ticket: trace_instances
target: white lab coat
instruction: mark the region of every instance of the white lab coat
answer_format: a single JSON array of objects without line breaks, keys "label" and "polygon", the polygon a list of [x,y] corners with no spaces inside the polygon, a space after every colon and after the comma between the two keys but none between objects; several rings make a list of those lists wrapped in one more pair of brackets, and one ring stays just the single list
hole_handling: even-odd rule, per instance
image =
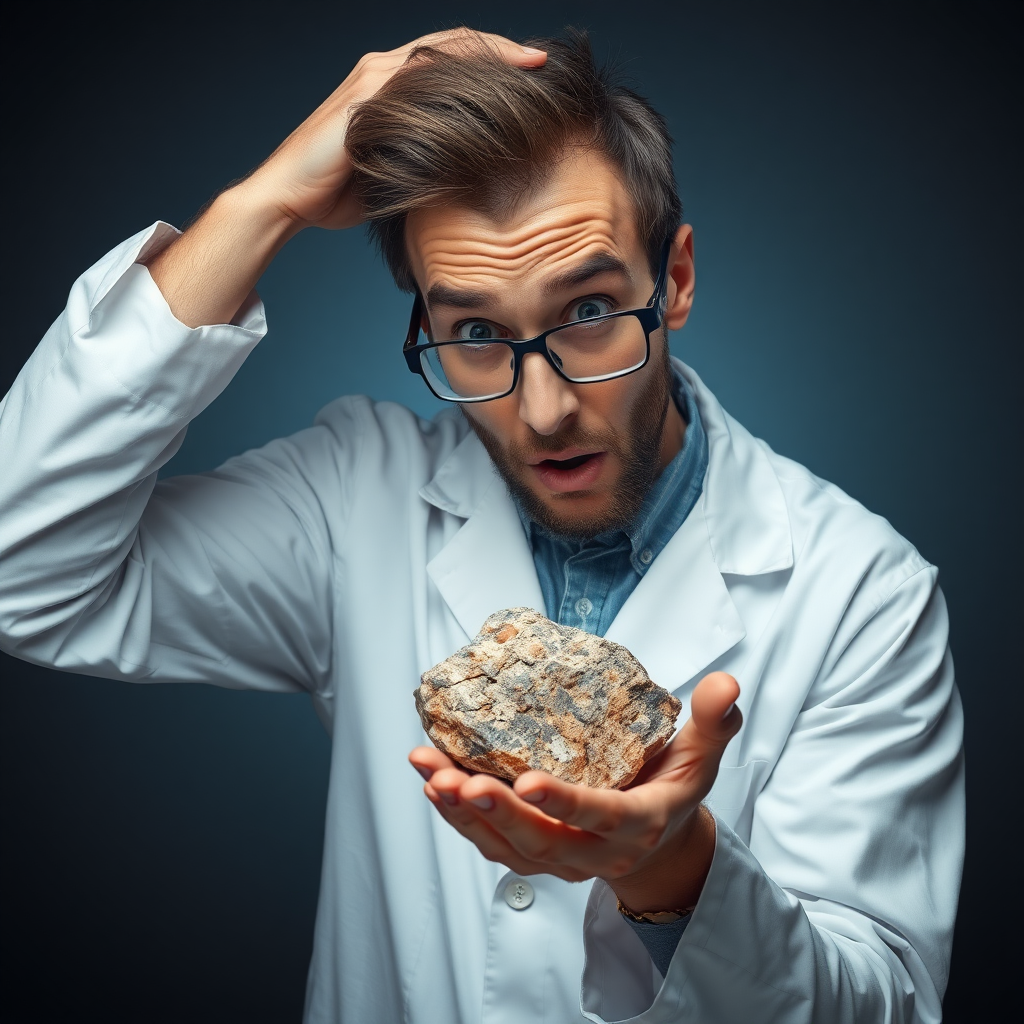
[{"label": "white lab coat", "polygon": [[710,460],[702,498],[619,612],[607,635],[632,650],[655,680],[684,700],[706,671],[723,668],[740,680],[744,728],[730,744],[708,802],[717,819],[717,846],[707,885],[663,981],[602,882],[574,884],[536,875],[534,905],[515,912],[501,898],[508,871],[485,860],[432,810],[405,755],[424,740],[411,695],[421,672],[465,643],[496,608],[544,605],[521,523],[484,450],[454,409],[427,423],[397,405],[344,397],[324,408],[311,429],[231,460],[215,473],[156,482],[157,469],[177,450],[189,421],[220,393],[266,328],[255,296],[232,325],[188,329],[174,319],[139,258],[173,237],[164,224],[127,240],[77,281],[66,306],[0,406],[0,644],[17,657],[71,671],[139,681],[197,681],[275,691],[307,690],[334,739],[322,878],[305,1020],[357,1024],[569,1024],[574,1021],[852,1023],[939,1020],[960,876],[964,833],[961,719],[936,571],[882,519],[745,432],[687,367],[709,440]]}]

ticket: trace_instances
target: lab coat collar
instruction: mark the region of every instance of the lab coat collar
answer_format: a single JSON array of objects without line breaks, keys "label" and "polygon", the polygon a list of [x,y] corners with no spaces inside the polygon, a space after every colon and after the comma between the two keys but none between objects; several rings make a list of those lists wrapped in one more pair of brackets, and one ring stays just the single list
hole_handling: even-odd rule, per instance
[{"label": "lab coat collar", "polygon": [[693,389],[709,444],[709,461],[702,501],[709,541],[715,562],[721,574],[758,575],[792,568],[793,554],[790,522],[781,486],[769,460],[767,446],[754,437],[725,411],[693,370],[677,359],[672,361]]},{"label": "lab coat collar", "polygon": [[[432,505],[467,520],[480,505],[494,484],[503,485],[491,460],[481,442],[463,419],[461,426],[467,431],[461,441],[442,463],[429,483],[420,489],[419,495]],[[460,411],[450,412],[445,410],[441,416],[461,416]]]},{"label": "lab coat collar", "polygon": [[[693,371],[679,363],[695,393],[709,443],[709,465],[704,495],[631,594],[608,631],[607,638],[628,647],[661,685],[674,690],[742,639],[746,632],[721,574],[759,574],[789,567],[792,563],[792,546],[788,517],[780,485],[760,444],[724,412]],[[526,606],[544,611],[543,598],[527,540],[515,506],[481,443],[470,430],[419,493],[428,502],[467,521],[427,566],[429,574],[468,638],[475,635],[488,615],[500,608]]]},{"label": "lab coat collar", "polygon": [[[427,571],[468,638],[474,637],[489,614],[502,608],[529,607],[544,612],[544,602],[527,539],[517,512],[503,482],[493,469],[485,449],[471,433],[459,447],[478,448],[486,462],[486,478],[480,470],[478,453],[456,449],[446,466],[457,456],[469,468],[474,467],[479,475],[460,495],[450,495],[439,487],[426,486],[419,493],[427,500],[457,515],[469,516],[461,529],[427,565]],[[435,496],[445,500],[445,505],[431,498]]]}]

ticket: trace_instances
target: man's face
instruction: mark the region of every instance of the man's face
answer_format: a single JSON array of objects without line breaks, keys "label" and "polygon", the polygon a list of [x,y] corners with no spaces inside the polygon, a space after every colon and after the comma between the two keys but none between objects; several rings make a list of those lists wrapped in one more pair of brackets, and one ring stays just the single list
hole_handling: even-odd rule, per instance
[{"label": "man's face", "polygon": [[[600,154],[575,150],[558,165],[544,186],[525,200],[510,218],[500,221],[461,206],[417,210],[407,219],[406,240],[414,274],[424,297],[434,341],[477,336],[482,328],[488,337],[529,338],[561,323],[617,309],[645,306],[654,288],[646,255],[637,233],[633,206],[613,167]],[[510,488],[534,519],[558,534],[581,537],[623,526],[634,518],[655,476],[680,448],[685,425],[671,400],[666,330],[651,336],[651,359],[636,373],[604,382],[575,384],[562,380],[539,352],[525,355],[517,390],[504,398],[461,407]],[[692,300],[693,267],[690,229],[681,227],[671,254],[666,325],[682,327]]]}]

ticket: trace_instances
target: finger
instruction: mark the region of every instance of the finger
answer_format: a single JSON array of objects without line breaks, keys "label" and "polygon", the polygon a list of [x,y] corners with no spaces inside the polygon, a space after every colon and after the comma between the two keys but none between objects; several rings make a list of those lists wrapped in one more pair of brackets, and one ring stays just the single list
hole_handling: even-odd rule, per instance
[{"label": "finger", "polygon": [[455,808],[444,803],[430,784],[425,784],[424,791],[442,817],[457,831],[472,842],[486,859],[502,864],[516,873],[524,876],[542,873],[552,874],[568,881],[582,881],[593,876],[594,872],[587,872],[568,865],[559,865],[536,862],[524,856],[486,822],[465,810],[469,806],[463,801]]},{"label": "finger", "polygon": [[464,783],[468,781],[470,777],[468,773],[456,767],[442,767],[431,776],[429,783],[438,794],[444,803],[450,807],[460,806],[460,791]]},{"label": "finger", "polygon": [[510,63],[518,66],[531,67],[543,65],[547,59],[547,52],[533,47],[524,46],[505,37],[491,33],[485,33],[463,27],[429,34],[411,42],[392,52],[406,58],[418,48],[427,46],[442,49],[448,52],[464,52],[485,47],[499,54]]},{"label": "finger", "polygon": [[741,691],[735,678],[723,672],[714,672],[706,676],[697,684],[691,697],[691,717],[683,728],[691,727],[690,745],[705,748],[709,754],[718,751],[719,755],[726,745],[739,730],[742,724],[742,716],[735,704]]},{"label": "finger", "polygon": [[524,45],[499,35],[488,33],[482,33],[489,45],[510,63],[520,66],[529,67],[542,66],[547,60],[547,52],[538,48]]},{"label": "finger", "polygon": [[454,805],[444,799],[441,792],[431,783],[425,783],[424,793],[444,819],[461,833],[476,842],[480,839],[488,849],[495,849],[494,840],[487,836],[488,828],[485,822],[472,812],[469,804],[464,801],[457,801]]},{"label": "finger", "polygon": [[502,835],[519,854],[533,861],[548,864],[570,865],[591,870],[606,870],[608,856],[618,856],[618,849],[609,850],[606,839],[561,821],[523,800],[513,791],[487,776],[475,776],[461,788],[460,799],[493,829]]},{"label": "finger", "polygon": [[663,773],[666,780],[677,777],[693,779],[699,792],[698,798],[702,798],[713,781],[726,746],[742,726],[742,714],[734,704],[739,695],[739,685],[733,677],[720,671],[704,677],[695,688],[691,698],[691,715],[671,744],[665,762],[669,769]]},{"label": "finger", "polygon": [[654,845],[664,830],[668,813],[655,811],[637,799],[634,793],[615,790],[602,790],[566,783],[543,772],[528,772],[518,779],[514,788],[517,795],[549,816],[570,825],[606,838],[612,838],[624,842],[635,842],[645,847]]},{"label": "finger", "polygon": [[434,773],[443,769],[457,767],[453,761],[435,747],[419,746],[409,753],[408,760],[412,765],[426,781],[429,781]]}]

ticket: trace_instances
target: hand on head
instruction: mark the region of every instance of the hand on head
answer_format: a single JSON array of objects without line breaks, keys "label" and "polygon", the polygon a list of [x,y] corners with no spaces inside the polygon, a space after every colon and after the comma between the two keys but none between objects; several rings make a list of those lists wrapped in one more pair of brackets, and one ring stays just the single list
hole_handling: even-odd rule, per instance
[{"label": "hand on head", "polygon": [[525,67],[541,66],[548,59],[542,51],[529,50],[503,37],[461,29],[430,34],[389,52],[366,54],[339,87],[250,175],[221,194],[178,239],[146,261],[152,277],[177,319],[190,326],[230,322],[276,255],[289,239],[309,225],[335,229],[353,226],[363,220],[363,212],[351,189],[353,166],[345,148],[346,132],[355,107],[373,96],[399,71],[416,48],[425,46],[452,52],[487,49],[498,52],[511,63]]},{"label": "hand on head", "polygon": [[345,228],[359,223],[364,217],[348,187],[353,168],[344,148],[346,129],[355,107],[373,96],[402,68],[418,48],[429,47],[455,53],[485,48],[495,51],[511,64],[523,67],[536,67],[545,63],[546,53],[525,47],[499,35],[460,28],[426,35],[391,51],[365,54],[342,83],[278,148],[249,179],[250,187],[260,190],[301,227],[312,225],[327,228]]}]

